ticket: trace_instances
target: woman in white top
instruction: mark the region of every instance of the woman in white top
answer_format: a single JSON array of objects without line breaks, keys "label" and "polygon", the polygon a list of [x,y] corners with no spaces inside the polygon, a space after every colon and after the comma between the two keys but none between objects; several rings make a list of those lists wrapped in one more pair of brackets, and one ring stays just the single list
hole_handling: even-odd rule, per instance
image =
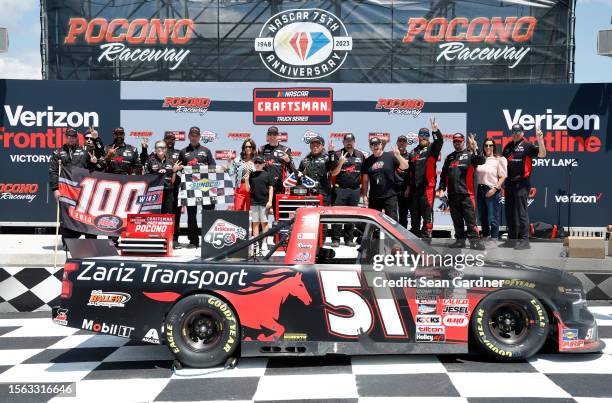
[{"label": "woman in white top", "polygon": [[249,138],[243,142],[241,151],[239,156],[232,160],[226,168],[227,172],[233,177],[235,190],[234,197],[234,211],[250,211],[250,194],[245,187],[245,181],[248,173],[255,170],[253,160],[257,149],[254,140]]},{"label": "woman in white top", "polygon": [[478,183],[477,196],[477,207],[479,219],[482,229],[481,234],[483,238],[489,237],[494,240],[499,237],[500,208],[501,189],[507,175],[507,159],[498,154],[496,146],[492,139],[486,139],[483,144],[483,151],[486,158],[486,162],[476,168],[477,179]]}]

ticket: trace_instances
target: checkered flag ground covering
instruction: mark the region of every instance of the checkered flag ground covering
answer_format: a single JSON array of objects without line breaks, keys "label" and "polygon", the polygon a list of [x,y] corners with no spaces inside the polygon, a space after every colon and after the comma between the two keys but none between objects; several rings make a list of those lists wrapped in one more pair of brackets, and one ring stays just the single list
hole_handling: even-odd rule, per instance
[{"label": "checkered flag ground covering", "polygon": [[181,176],[180,190],[178,195],[181,206],[190,206],[220,204],[231,204],[234,200],[234,191],[233,182],[229,174],[225,172],[222,166],[195,165],[184,167]]},{"label": "checkered flag ground covering", "polygon": [[55,269],[51,267],[0,267],[0,312],[25,312],[41,310],[50,310],[51,306],[59,304],[59,297],[63,272],[61,266]]}]

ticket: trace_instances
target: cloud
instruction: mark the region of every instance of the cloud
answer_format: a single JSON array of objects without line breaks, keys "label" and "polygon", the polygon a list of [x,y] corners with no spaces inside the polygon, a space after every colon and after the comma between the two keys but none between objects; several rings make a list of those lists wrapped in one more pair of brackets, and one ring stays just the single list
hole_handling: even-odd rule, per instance
[{"label": "cloud", "polygon": [[11,28],[15,28],[20,26],[20,23],[23,17],[30,15],[35,11],[38,15],[40,4],[39,0],[1,0],[2,13],[0,15],[0,26]]},{"label": "cloud", "polygon": [[18,56],[14,56],[9,53],[4,54],[0,54],[0,79],[42,79],[41,66],[41,60],[39,52],[35,51],[29,51],[27,52],[21,52]]}]

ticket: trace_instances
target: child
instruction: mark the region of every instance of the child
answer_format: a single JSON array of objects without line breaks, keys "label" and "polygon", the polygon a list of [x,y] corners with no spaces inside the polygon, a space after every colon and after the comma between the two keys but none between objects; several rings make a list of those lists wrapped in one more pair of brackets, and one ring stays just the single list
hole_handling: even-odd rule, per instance
[{"label": "child", "polygon": [[268,172],[264,171],[264,162],[261,156],[257,156],[253,159],[255,171],[248,174],[245,181],[246,191],[250,193],[250,216],[252,227],[252,236],[255,237],[259,235],[259,226],[262,225],[262,232],[266,232],[268,229],[267,215],[269,210],[272,206],[273,192],[273,182]]}]

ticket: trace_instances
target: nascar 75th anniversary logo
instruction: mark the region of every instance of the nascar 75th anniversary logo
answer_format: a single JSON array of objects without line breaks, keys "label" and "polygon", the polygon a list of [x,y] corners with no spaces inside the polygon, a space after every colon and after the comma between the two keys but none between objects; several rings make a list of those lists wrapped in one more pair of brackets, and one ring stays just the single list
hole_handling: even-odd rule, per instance
[{"label": "nascar 75th anniversary logo", "polygon": [[318,79],[329,75],[336,71],[343,63],[352,47],[352,40],[341,20],[331,13],[321,9],[291,9],[273,15],[263,26],[259,36],[255,41],[255,51],[259,52],[261,60],[270,71],[279,76],[288,79]]}]

